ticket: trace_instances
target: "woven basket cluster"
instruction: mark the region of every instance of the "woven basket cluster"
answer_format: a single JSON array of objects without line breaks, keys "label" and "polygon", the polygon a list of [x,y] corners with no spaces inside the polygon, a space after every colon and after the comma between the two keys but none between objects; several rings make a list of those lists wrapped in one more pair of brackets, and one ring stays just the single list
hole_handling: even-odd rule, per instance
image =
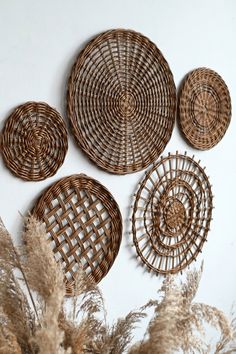
[{"label": "woven basket cluster", "polygon": [[122,220],[118,205],[110,193],[105,187],[95,180],[84,175],[73,175],[61,179],[53,185],[41,196],[33,210],[33,214],[45,224],[49,240],[50,239],[56,261],[61,262],[65,273],[67,295],[73,294],[74,282],[81,266],[91,279],[98,283],[107,273],[111,267],[118,253],[122,235]]},{"label": "woven basket cluster", "polygon": [[[76,141],[89,158],[105,171],[121,175],[144,169],[156,160],[165,148],[172,135],[176,113],[176,89],[169,65],[156,45],[140,33],[129,30],[117,29],[102,33],[90,41],[79,55],[72,69],[68,84],[67,101],[67,112]],[[132,227],[133,241],[139,256],[148,269],[160,274],[175,273],[183,269],[196,259],[206,240],[212,217],[212,195],[211,186],[204,170],[193,157],[178,153],[162,158],[149,169],[136,192],[132,215]],[[89,278],[98,283],[109,271],[118,253],[122,236],[122,218],[118,205],[108,190],[97,181],[81,173],[61,179],[46,190],[37,201],[32,213],[45,224],[56,260],[61,263],[64,270],[67,295],[73,295],[77,273],[83,268]],[[63,163],[68,149],[67,130],[63,119],[57,111],[44,102],[27,102],[14,110],[5,123],[0,144],[5,164],[16,176],[29,181],[40,181],[54,175]],[[230,123],[231,117],[231,102],[228,89],[222,78],[215,71],[205,68],[200,68],[191,72],[186,78],[181,88],[178,109],[181,130],[191,146],[203,150],[210,149],[222,139]]]},{"label": "woven basket cluster", "polygon": [[184,135],[191,145],[198,149],[205,150],[214,147],[223,137],[230,123],[231,117],[231,101],[228,89],[222,78],[215,71],[205,68],[200,68],[193,71],[189,74],[184,82],[180,95],[179,104],[179,113],[180,125]]},{"label": "woven basket cluster", "polygon": [[43,180],[55,174],[60,166],[62,165],[68,148],[67,133],[66,127],[63,119],[57,111],[45,103],[39,102],[28,102],[16,108],[7,120],[2,135],[1,144],[3,156],[6,166],[17,176],[25,180],[34,181],[38,181]]},{"label": "woven basket cluster", "polygon": [[172,134],[176,112],[176,91],[173,77],[167,62],[155,44],[142,35],[130,30],[117,29],[102,33],[88,43],[75,62],[68,84],[68,94],[67,99],[68,113],[75,137],[79,145],[96,164],[105,170],[118,174],[124,174],[138,171],[145,168],[157,158],[164,149]]},{"label": "woven basket cluster", "polygon": [[132,227],[133,239],[138,255],[149,270],[162,274],[175,273],[182,270],[194,260],[202,249],[203,245],[206,240],[212,215],[212,193],[209,181],[204,171],[197,162],[186,154],[182,155],[177,152],[174,156],[170,154],[166,157],[161,159],[150,169],[141,183],[136,195],[133,208],[132,221]]}]

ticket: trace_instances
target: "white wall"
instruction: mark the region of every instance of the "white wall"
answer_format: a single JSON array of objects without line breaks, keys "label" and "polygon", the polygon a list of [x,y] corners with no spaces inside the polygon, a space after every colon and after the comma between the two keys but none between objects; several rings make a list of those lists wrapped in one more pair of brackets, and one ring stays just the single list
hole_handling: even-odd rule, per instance
[{"label": "white wall", "polygon": [[[235,42],[236,26],[236,1],[232,0],[178,0],[123,0],[119,1],[103,0],[67,0],[43,0],[39,1],[25,0],[0,0],[0,128],[13,107],[29,100],[42,100],[57,108],[65,116],[65,108],[64,99],[66,80],[72,64],[78,52],[91,37],[104,30],[120,27],[133,29],[142,33],[155,42],[166,58],[174,75],[177,87],[186,73],[196,67],[206,66],[215,70],[223,77],[229,87],[233,106],[236,99],[236,46]],[[36,183],[24,182],[11,174],[0,160],[0,214],[10,231],[17,237],[17,230],[20,230],[20,218],[18,211],[25,213],[32,205],[32,201],[40,194],[43,189],[61,177],[75,173],[82,172],[99,180],[113,193],[122,211],[124,222],[124,231],[122,245],[117,259],[112,269],[102,282],[101,287],[105,298],[110,321],[143,304],[150,298],[154,298],[161,281],[161,277],[153,277],[142,269],[133,258],[134,249],[128,246],[131,238],[127,233],[127,222],[130,197],[144,172],[123,176],[118,176],[107,174],[88,161],[82,152],[78,149],[70,134],[69,141],[69,150],[64,164],[55,176],[45,181]],[[204,259],[204,272],[197,299],[218,307],[228,313],[236,296],[236,285],[235,280],[236,260],[235,202],[236,198],[235,182],[236,176],[236,123],[233,111],[231,124],[225,137],[215,148],[206,152],[199,152],[189,147],[181,137],[177,127],[164,153],[187,150],[189,154],[195,153],[206,167],[212,183],[215,200],[214,218],[208,240],[197,263]],[[141,328],[138,335],[142,333]]]}]

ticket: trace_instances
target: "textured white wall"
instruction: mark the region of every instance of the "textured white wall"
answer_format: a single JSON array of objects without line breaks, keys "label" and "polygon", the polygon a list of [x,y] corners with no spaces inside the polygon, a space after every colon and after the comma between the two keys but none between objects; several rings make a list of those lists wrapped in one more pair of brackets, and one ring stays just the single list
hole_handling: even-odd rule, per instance
[{"label": "textured white wall", "polygon": [[[65,95],[66,79],[77,54],[86,42],[93,36],[105,30],[118,27],[133,29],[142,33],[154,41],[166,58],[174,75],[177,88],[186,73],[197,67],[206,66],[215,70],[223,77],[229,87],[233,106],[236,99],[236,46],[235,42],[236,26],[236,2],[232,0],[181,0],[177,1],[171,0],[123,0],[119,1],[103,0],[67,0],[43,0],[39,1],[25,0],[0,0],[0,128],[13,107],[29,100],[42,100],[57,108],[65,118]],[[20,230],[20,218],[18,211],[25,213],[43,189],[61,177],[75,173],[82,172],[99,180],[112,192],[120,206],[124,221],[124,231],[121,249],[112,269],[102,282],[101,287],[105,298],[110,321],[143,304],[150,298],[154,298],[161,282],[161,277],[153,277],[142,269],[133,257],[134,249],[129,246],[131,239],[127,233],[129,222],[127,221],[131,195],[134,191],[139,180],[143,176],[143,172],[125,176],[118,176],[107,174],[88,161],[82,152],[78,149],[70,134],[69,141],[69,150],[64,164],[55,176],[45,181],[36,183],[24,182],[12,176],[0,160],[0,214],[10,231],[18,238],[16,230]],[[189,147],[181,137],[176,125],[171,140],[163,153],[187,150],[189,154],[195,154],[207,168],[215,195],[212,227],[202,253],[197,262],[197,266],[204,258],[204,272],[197,299],[218,307],[227,312],[236,298],[236,286],[234,273],[236,269],[235,215],[236,143],[236,123],[233,110],[232,120],[228,132],[219,145],[207,152],[199,152]],[[142,327],[138,332],[139,337],[143,331]]]}]

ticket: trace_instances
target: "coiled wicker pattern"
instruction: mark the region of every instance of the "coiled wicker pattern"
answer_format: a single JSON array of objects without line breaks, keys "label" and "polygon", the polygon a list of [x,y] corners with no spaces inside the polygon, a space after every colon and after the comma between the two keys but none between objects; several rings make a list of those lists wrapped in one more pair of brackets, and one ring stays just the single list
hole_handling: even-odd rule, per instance
[{"label": "coiled wicker pattern", "polygon": [[55,174],[60,166],[63,164],[68,147],[67,132],[64,121],[58,112],[47,104],[42,102],[28,102],[16,108],[6,121],[2,136],[2,151],[4,160],[7,167],[17,176],[25,180],[32,181],[38,181],[43,180]]},{"label": "coiled wicker pattern", "polygon": [[47,230],[48,237],[51,242],[54,254],[57,261],[61,262],[65,272],[65,276],[67,295],[72,295],[75,279],[80,266],[81,266],[92,280],[99,282],[107,273],[111,267],[118,253],[122,235],[122,217],[116,202],[108,190],[101,184],[97,181],[85,175],[80,174],[67,177],[61,179],[50,187],[40,198],[33,210],[33,215],[44,222]]},{"label": "coiled wicker pattern", "polygon": [[108,31],[99,35],[90,41],[78,57],[73,67],[68,86],[68,115],[71,122],[75,137],[79,145],[96,164],[105,170],[118,174],[124,174],[134,172],[145,168],[158,157],[165,147],[171,137],[176,113],[176,91],[173,77],[168,64],[159,50],[149,39],[140,34],[129,30],[117,29]]},{"label": "coiled wicker pattern", "polygon": [[194,260],[201,251],[209,230],[212,213],[212,193],[209,181],[204,171],[197,162],[186,154],[182,155],[177,152],[174,156],[170,154],[164,158],[162,157],[146,174],[138,189],[133,207],[132,224],[133,241],[139,256],[148,269],[160,274],[175,273],[182,270]]},{"label": "coiled wicker pattern", "polygon": [[214,147],[223,137],[230,123],[231,117],[231,101],[228,89],[222,78],[215,71],[205,68],[200,68],[193,71],[189,74],[184,82],[180,95],[179,104],[179,112],[180,126],[186,138],[192,146],[198,149],[205,150]]}]

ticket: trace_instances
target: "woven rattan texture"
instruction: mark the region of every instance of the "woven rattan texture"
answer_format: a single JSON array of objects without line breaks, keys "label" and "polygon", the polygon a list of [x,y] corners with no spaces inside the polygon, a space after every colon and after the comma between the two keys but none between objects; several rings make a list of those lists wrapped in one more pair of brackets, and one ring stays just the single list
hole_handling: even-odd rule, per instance
[{"label": "woven rattan texture", "polygon": [[231,101],[228,89],[222,78],[215,71],[205,68],[200,68],[191,72],[184,81],[179,100],[179,114],[180,126],[184,135],[191,145],[198,149],[205,150],[214,147],[223,137],[230,123],[231,117]]},{"label": "woven rattan texture", "polygon": [[6,165],[15,175],[25,180],[34,181],[38,181],[43,180],[55,174],[64,161],[68,146],[67,137],[67,131],[64,121],[58,112],[45,103],[39,102],[28,102],[16,108],[7,120],[3,132],[1,141],[3,157]]},{"label": "woven rattan texture", "polygon": [[68,115],[71,122],[75,137],[79,145],[96,164],[107,171],[118,174],[131,173],[145,168],[158,157],[165,147],[171,137],[176,113],[176,91],[173,77],[167,62],[154,43],[142,35],[133,31],[119,29],[105,32],[90,41],[78,57],[73,67],[69,81],[67,101],[68,105]]},{"label": "woven rattan texture", "polygon": [[65,273],[65,278],[68,296],[73,293],[73,287],[76,275],[81,266],[92,280],[98,282],[105,276],[111,267],[118,253],[122,235],[122,220],[118,205],[108,190],[97,181],[84,175],[74,175],[63,178],[53,185],[42,195],[33,211],[34,215],[45,223],[48,237],[51,242],[55,257],[57,261],[61,262]]},{"label": "woven rattan texture", "polygon": [[135,198],[132,217],[132,231],[134,244],[138,255],[149,270],[162,274],[175,273],[182,270],[194,260],[202,249],[203,245],[206,240],[210,224],[212,213],[212,193],[210,183],[202,167],[192,158],[187,156],[186,153],[182,155],[177,152],[174,156],[169,153],[168,157],[162,158],[146,173],[145,177],[141,183]]}]

